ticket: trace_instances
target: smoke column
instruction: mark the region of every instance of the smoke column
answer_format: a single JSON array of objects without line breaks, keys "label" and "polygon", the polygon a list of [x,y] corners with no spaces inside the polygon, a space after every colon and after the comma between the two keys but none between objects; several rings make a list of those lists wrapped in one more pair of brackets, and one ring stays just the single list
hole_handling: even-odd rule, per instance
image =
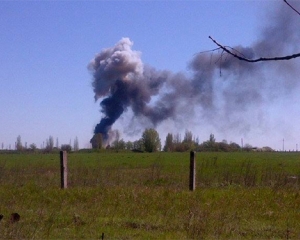
[{"label": "smoke column", "polygon": [[[93,80],[92,84],[96,100],[103,98],[100,104],[104,115],[100,122],[95,128],[94,133],[101,133],[107,139],[112,126],[127,108],[132,108],[135,118],[146,119],[153,127],[167,119],[177,120],[184,114],[192,114],[196,111],[202,115],[200,121],[206,121],[220,129],[224,128],[228,129],[235,128],[249,130],[251,125],[248,118],[255,113],[259,123],[259,115],[264,104],[286,94],[298,86],[295,76],[300,73],[297,66],[299,59],[282,62],[270,62],[253,64],[240,61],[233,57],[224,55],[220,59],[220,53],[197,53],[189,63],[190,75],[179,73],[175,74],[168,71],[159,71],[142,63],[140,52],[132,50],[133,42],[128,38],[122,38],[115,46],[105,49],[95,56],[88,66],[93,75]],[[298,31],[300,19],[290,8],[280,6],[268,17],[257,41],[248,47],[238,46],[233,47],[248,58],[280,56],[300,51],[299,45],[300,39],[300,31]],[[294,6],[299,9],[300,3],[293,2]],[[246,113],[243,118],[240,113]]]},{"label": "smoke column", "polygon": [[93,86],[96,100],[102,97],[106,97],[100,103],[104,116],[95,128],[94,133],[101,133],[106,141],[107,140],[109,131],[114,123],[129,106],[130,106],[136,115],[142,115],[147,117],[155,124],[165,119],[167,115],[171,115],[172,108],[166,106],[169,104],[160,104],[159,106],[151,107],[147,105],[150,101],[152,96],[157,95],[160,88],[167,78],[167,74],[164,72],[155,73],[155,70],[147,68],[145,70],[140,57],[140,53],[131,49],[133,43],[127,38],[122,38],[114,47],[102,50],[89,64],[89,68],[93,73]]}]

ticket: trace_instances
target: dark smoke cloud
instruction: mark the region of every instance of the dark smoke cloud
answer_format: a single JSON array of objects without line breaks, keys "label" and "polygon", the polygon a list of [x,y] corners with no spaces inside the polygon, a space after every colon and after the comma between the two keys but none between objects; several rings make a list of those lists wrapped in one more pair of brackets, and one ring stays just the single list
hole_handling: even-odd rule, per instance
[{"label": "dark smoke cloud", "polygon": [[[224,128],[228,129],[235,128],[250,130],[249,115],[254,117],[254,113],[258,113],[257,119],[261,121],[262,108],[265,102],[272,101],[298,86],[294,76],[298,73],[298,60],[292,60],[284,62],[272,62],[252,64],[240,61],[233,57],[216,53],[204,53],[196,54],[188,65],[190,72],[189,76],[182,73],[175,74],[168,71],[159,71],[142,63],[140,52],[132,50],[132,43],[129,38],[123,38],[113,47],[102,50],[88,65],[93,74],[93,86],[96,100],[102,98],[101,105],[104,116],[93,132],[102,134],[107,139],[112,126],[127,108],[131,108],[136,118],[147,119],[154,127],[167,119],[177,120],[184,114],[192,114],[196,111],[202,113],[199,122],[206,121],[220,129]],[[280,7],[270,16],[261,32],[260,37],[253,45],[248,47],[236,46],[234,48],[248,58],[280,56],[299,51],[300,34],[298,30],[300,23],[300,18],[289,9]],[[294,6],[300,10],[300,3],[294,1]],[[241,115],[241,112],[247,112],[250,114]],[[256,110],[261,108],[261,112]]]},{"label": "dark smoke cloud", "polygon": [[163,71],[158,72],[155,69],[144,67],[140,58],[140,53],[131,49],[133,43],[127,38],[123,38],[112,48],[105,49],[98,54],[89,65],[89,69],[93,72],[94,79],[93,86],[96,100],[101,97],[106,97],[100,103],[104,116],[95,128],[95,133],[102,133],[106,140],[109,132],[114,123],[129,106],[131,107],[136,116],[145,116],[155,125],[169,116],[173,116],[173,107],[166,103],[160,102],[155,106],[149,106],[152,97],[158,95],[161,88],[168,78],[168,73]]}]

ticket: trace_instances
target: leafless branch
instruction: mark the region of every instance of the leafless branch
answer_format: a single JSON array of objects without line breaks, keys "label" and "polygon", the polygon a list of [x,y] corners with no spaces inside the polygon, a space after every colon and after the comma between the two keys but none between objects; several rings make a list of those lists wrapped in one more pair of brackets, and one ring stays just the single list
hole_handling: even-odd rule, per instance
[{"label": "leafless branch", "polygon": [[287,0],[283,0],[287,5],[299,15],[300,15],[300,12],[293,7],[292,5],[287,2]]},{"label": "leafless branch", "polygon": [[[251,62],[251,63],[265,61],[272,61],[289,60],[291,59],[300,57],[300,53],[297,53],[290,55],[275,57],[262,57],[254,59],[250,59],[244,56],[235,49],[230,47],[225,46],[219,43],[214,39],[210,36],[209,37],[222,51],[227,53],[232,56],[242,61]],[[289,7],[299,15],[300,15],[300,12],[287,2],[287,0],[283,0]],[[216,49],[212,50],[215,51]]]},{"label": "leafless branch", "polygon": [[[290,55],[279,57],[262,57],[254,59],[249,59],[233,52],[233,51],[228,49],[228,47],[224,46],[219,43],[214,39],[210,36],[208,37],[221,49],[227,53],[238,59],[242,61],[251,62],[251,63],[265,61],[274,61],[285,60],[289,60],[291,59],[300,57],[300,53],[298,53]],[[234,48],[230,48],[232,49],[236,52],[237,52]]]}]

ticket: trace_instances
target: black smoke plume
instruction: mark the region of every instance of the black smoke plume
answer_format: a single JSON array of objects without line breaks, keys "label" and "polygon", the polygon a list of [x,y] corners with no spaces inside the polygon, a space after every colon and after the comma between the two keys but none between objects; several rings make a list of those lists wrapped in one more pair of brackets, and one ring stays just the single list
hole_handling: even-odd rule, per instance
[{"label": "black smoke plume", "polygon": [[131,49],[133,43],[127,38],[123,38],[113,47],[100,52],[90,64],[89,68],[93,73],[94,78],[93,85],[95,96],[95,100],[102,97],[106,97],[100,103],[104,116],[95,128],[94,133],[101,133],[106,141],[107,140],[109,131],[114,123],[129,106],[130,106],[135,114],[145,116],[151,120],[155,124],[172,115],[172,107],[167,106],[169,104],[161,103],[154,107],[150,107],[148,104],[153,96],[158,94],[159,90],[166,80],[168,74],[165,72],[157,72],[153,69],[145,68],[145,70],[140,57],[140,53]]},{"label": "black smoke plume", "polygon": [[[169,118],[175,121],[185,114],[192,114],[196,112],[201,115],[199,121],[206,121],[220,129],[229,129],[236,128],[247,131],[256,119],[260,120],[257,116],[262,113],[263,103],[268,103],[298,86],[295,76],[299,73],[298,60],[292,60],[284,62],[260,63],[253,64],[240,61],[232,56],[212,52],[196,54],[188,65],[190,72],[188,76],[182,73],[175,74],[168,71],[159,71],[143,64],[139,52],[132,50],[132,43],[129,38],[123,38],[113,47],[102,50],[88,65],[93,75],[93,87],[96,100],[104,97],[100,104],[104,115],[100,122],[95,128],[94,133],[101,133],[106,141],[111,127],[127,108],[131,108],[136,118],[146,119],[154,126]],[[232,46],[247,58],[280,56],[295,51],[299,51],[300,33],[299,29],[300,17],[286,7],[281,6],[269,16],[259,36],[258,40],[248,47],[238,46]],[[299,8],[300,4],[294,1],[294,6]],[[249,120],[249,116],[254,118]]]}]

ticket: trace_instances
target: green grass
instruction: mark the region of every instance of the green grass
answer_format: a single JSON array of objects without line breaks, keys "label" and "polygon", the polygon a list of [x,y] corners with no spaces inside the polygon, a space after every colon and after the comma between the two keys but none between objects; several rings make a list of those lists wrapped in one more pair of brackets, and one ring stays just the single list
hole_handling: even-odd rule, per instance
[{"label": "green grass", "polygon": [[[69,181],[69,188],[64,190],[60,189],[59,154],[0,154],[0,214],[5,215],[0,224],[0,239],[100,239],[103,232],[105,239],[276,239],[298,239],[300,235],[300,199],[299,192],[300,156],[296,153],[197,153],[197,188],[195,192],[188,191],[189,153],[73,153],[68,155]],[[8,219],[13,212],[18,212],[21,217],[20,221],[13,224]]]}]

